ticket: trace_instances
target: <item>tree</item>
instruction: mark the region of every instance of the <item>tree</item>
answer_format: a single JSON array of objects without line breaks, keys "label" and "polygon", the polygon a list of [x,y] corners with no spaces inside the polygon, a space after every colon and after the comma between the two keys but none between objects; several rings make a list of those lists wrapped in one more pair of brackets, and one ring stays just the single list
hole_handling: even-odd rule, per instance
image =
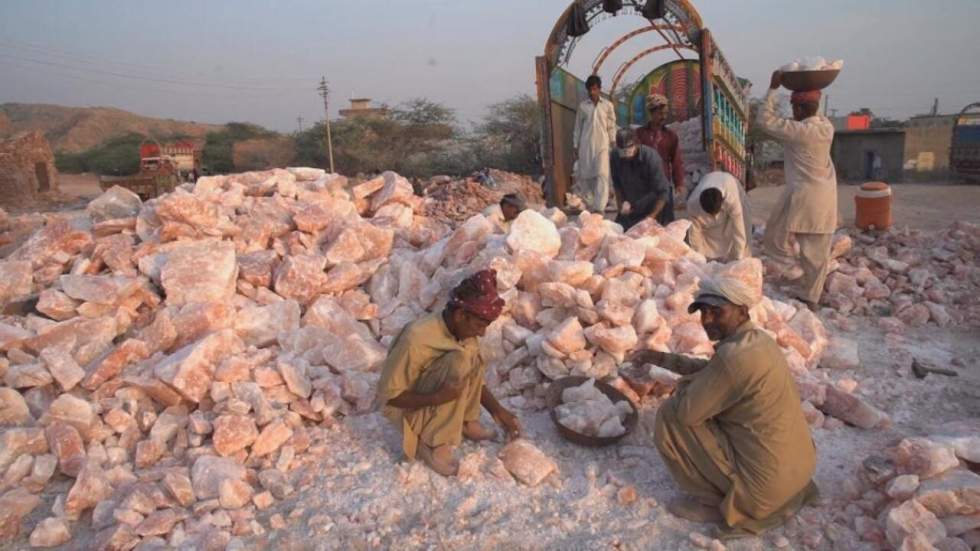
[{"label": "tree", "polygon": [[210,132],[206,135],[206,141],[202,151],[202,166],[212,173],[226,173],[235,171],[233,148],[236,142],[259,138],[270,138],[278,135],[261,127],[250,123],[233,122],[225,125],[221,130]]},{"label": "tree", "polygon": [[477,129],[479,157],[483,165],[526,174],[539,174],[542,166],[540,133],[541,115],[537,101],[525,93],[491,105],[487,114]]}]

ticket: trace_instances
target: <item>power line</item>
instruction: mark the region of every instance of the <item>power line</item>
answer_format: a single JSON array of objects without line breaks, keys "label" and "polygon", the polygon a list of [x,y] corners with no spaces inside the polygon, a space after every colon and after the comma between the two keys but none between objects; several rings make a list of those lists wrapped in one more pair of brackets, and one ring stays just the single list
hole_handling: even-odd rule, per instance
[{"label": "power line", "polygon": [[[25,42],[8,39],[0,39],[0,47],[11,48],[30,52],[34,55],[38,54],[57,57],[72,62],[88,64],[101,64],[145,71],[151,71],[155,74],[160,74],[161,70],[169,71],[173,68],[158,65],[151,65],[109,60],[78,52],[70,52],[54,48],[45,47]],[[242,78],[236,80],[241,83],[256,82],[272,80],[277,81],[290,80],[301,81],[308,81],[313,77],[309,76],[263,76],[265,77]],[[177,79],[194,79],[198,76],[171,72],[165,76]]]},{"label": "power line", "polygon": [[19,57],[0,53],[0,57],[23,62],[88,72],[128,79],[170,84],[208,88],[217,88],[244,91],[267,91],[271,92],[287,90],[297,90],[297,87],[254,87],[240,86],[218,83],[211,83],[152,77],[134,75],[92,68],[81,68],[62,63],[31,58]]}]

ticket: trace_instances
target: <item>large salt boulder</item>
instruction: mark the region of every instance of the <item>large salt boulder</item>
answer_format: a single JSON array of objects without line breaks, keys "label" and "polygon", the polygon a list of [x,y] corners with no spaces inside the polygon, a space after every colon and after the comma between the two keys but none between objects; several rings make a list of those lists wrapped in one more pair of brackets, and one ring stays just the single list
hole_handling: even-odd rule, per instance
[{"label": "large salt boulder", "polygon": [[134,217],[139,213],[142,206],[142,201],[138,195],[127,189],[114,185],[88,204],[86,211],[93,221],[97,223],[108,220]]},{"label": "large salt boulder", "polygon": [[506,241],[508,246],[515,253],[530,251],[535,252],[549,259],[554,258],[561,248],[561,237],[554,223],[539,213],[532,210],[525,210],[513,221]]},{"label": "large salt boulder", "polygon": [[217,302],[229,300],[235,293],[235,284],[238,274],[237,262],[234,243],[227,241],[206,240],[175,249],[169,253],[160,273],[161,282],[167,296],[167,303],[173,305],[181,305],[193,302]]}]

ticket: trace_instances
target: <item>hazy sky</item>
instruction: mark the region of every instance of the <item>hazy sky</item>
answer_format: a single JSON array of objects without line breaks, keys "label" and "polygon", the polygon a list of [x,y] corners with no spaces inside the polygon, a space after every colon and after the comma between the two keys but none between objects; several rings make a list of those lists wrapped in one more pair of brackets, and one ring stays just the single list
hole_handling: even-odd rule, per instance
[{"label": "hazy sky", "polygon": [[[0,101],[116,107],[147,115],[208,122],[249,121],[279,130],[295,130],[300,115],[306,124],[322,117],[322,101],[314,90],[321,75],[326,75],[332,88],[331,112],[335,114],[353,94],[393,104],[421,95],[456,109],[462,123],[479,119],[488,104],[522,93],[534,94],[534,56],[541,54],[545,40],[568,0],[156,0],[0,0]],[[763,92],[772,69],[800,56],[817,55],[845,59],[845,69],[830,90],[830,107],[843,113],[865,106],[882,115],[901,118],[928,111],[937,96],[942,112],[953,112],[980,98],[980,41],[975,30],[980,22],[980,0],[825,0],[813,3],[794,0],[694,0],[707,27],[711,29],[735,71],[754,83],[754,94]],[[583,77],[601,47],[643,24],[642,18],[616,17],[599,24],[577,46],[571,68]],[[601,74],[608,83],[619,64],[656,42],[648,34],[623,46],[603,67]],[[628,76],[635,79],[671,57],[651,57],[637,64]]]}]

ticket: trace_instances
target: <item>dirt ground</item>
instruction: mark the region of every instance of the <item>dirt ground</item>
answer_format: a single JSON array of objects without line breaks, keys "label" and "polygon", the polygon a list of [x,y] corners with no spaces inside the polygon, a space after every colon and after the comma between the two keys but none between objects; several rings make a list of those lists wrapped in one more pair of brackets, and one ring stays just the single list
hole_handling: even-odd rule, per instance
[{"label": "dirt ground", "polygon": [[[939,230],[958,220],[963,221],[976,222],[980,221],[980,185],[953,184],[944,182],[933,183],[900,183],[891,185],[893,195],[892,208],[893,223],[898,228],[907,227],[929,230]],[[783,186],[757,188],[749,193],[753,216],[757,224],[764,223],[770,211],[784,190]],[[860,186],[843,184],[838,186],[839,226],[852,226],[855,218],[855,208],[854,197]]]}]

